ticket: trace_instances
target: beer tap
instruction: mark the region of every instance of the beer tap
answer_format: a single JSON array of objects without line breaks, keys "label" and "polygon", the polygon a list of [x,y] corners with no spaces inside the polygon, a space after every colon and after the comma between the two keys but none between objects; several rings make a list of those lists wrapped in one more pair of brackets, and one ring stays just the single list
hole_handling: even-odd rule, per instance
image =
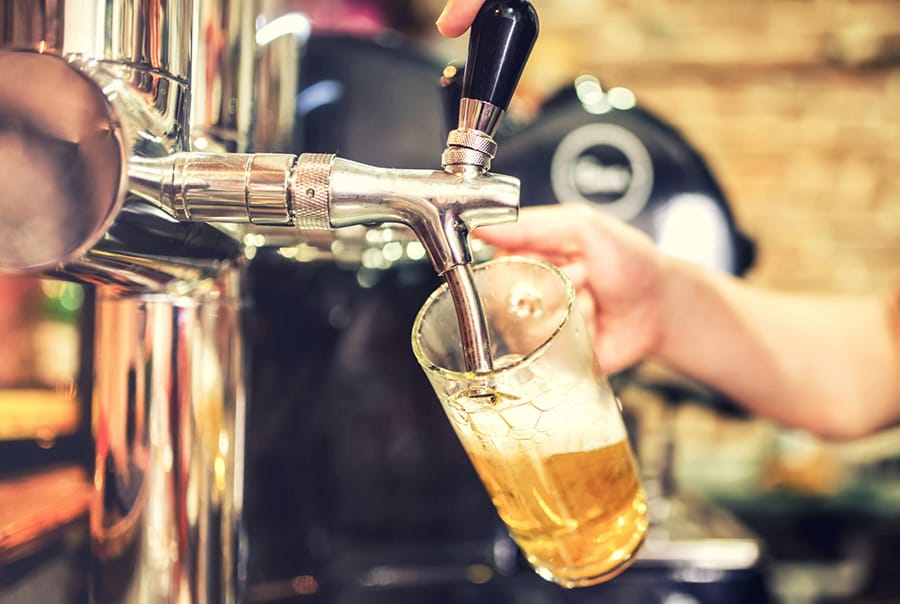
[{"label": "beer tap", "polygon": [[[520,74],[538,27],[532,7],[522,0],[488,1],[473,29],[458,128],[450,133],[440,170],[412,170],[374,167],[325,154],[227,153],[251,147],[255,96],[245,89],[255,65],[252,30],[254,0],[72,0],[51,6],[40,0],[16,0],[0,11],[0,222],[0,272],[37,274],[81,281],[97,288],[93,333],[91,390],[95,454],[91,511],[91,597],[93,601],[240,602],[245,550],[241,543],[246,395],[243,314],[246,302],[244,279],[248,258],[238,236],[276,229],[298,243],[334,229],[390,223],[406,224],[422,242],[436,271],[450,282],[465,282],[471,257],[467,237],[474,227],[515,220],[518,210],[519,180],[488,172],[496,146],[491,138]],[[192,98],[215,118],[205,125],[192,121]],[[198,153],[191,136],[205,131],[212,153]],[[213,75],[234,56],[236,62],[218,82]],[[484,354],[470,363],[477,369],[490,365]]]},{"label": "beer tap", "polygon": [[180,221],[235,222],[263,225],[292,225],[301,230],[321,231],[359,225],[399,223],[410,227],[426,250],[437,273],[446,280],[456,302],[464,352],[469,370],[484,372],[491,369],[490,345],[480,303],[472,281],[468,235],[474,227],[512,221],[518,213],[518,179],[487,172],[498,147],[492,137],[511,99],[537,35],[538,25],[535,9],[525,0],[495,0],[484,4],[472,24],[457,127],[450,132],[441,158],[443,171],[388,169],[374,167],[325,154],[242,154],[214,155],[178,153],[159,160],[139,158],[129,172],[135,193],[160,205]]},{"label": "beer tap", "polygon": [[[164,88],[157,73],[140,74],[130,65],[94,61],[77,55],[64,61],[50,55],[13,52],[0,55],[0,77],[11,82],[27,71],[30,77],[25,89],[9,89],[1,111],[20,127],[14,129],[16,144],[28,145],[54,160],[41,165],[40,171],[56,170],[47,182],[71,181],[85,190],[66,189],[42,193],[32,182],[20,179],[38,173],[38,167],[7,176],[6,187],[32,203],[8,205],[22,220],[41,224],[41,231],[56,234],[61,241],[30,250],[12,230],[12,222],[1,224],[20,245],[0,256],[0,268],[37,270],[64,267],[75,271],[86,255],[108,242],[109,229],[139,199],[179,223],[198,222],[210,224],[239,223],[264,227],[293,226],[302,231],[325,231],[355,225],[401,223],[410,227],[423,244],[439,276],[471,260],[467,237],[472,228],[515,220],[518,208],[518,179],[487,172],[497,148],[492,136],[512,95],[537,34],[537,19],[532,6],[524,0],[487,1],[476,18],[471,34],[457,128],[449,133],[440,171],[377,168],[326,154],[252,153],[200,153],[188,150],[190,126],[183,123],[181,79]],[[73,175],[59,149],[69,149],[69,158],[88,150],[65,141],[75,136],[94,145],[92,156],[84,156],[84,166],[95,174]],[[52,90],[62,86],[78,91],[79,97],[62,112],[53,109]],[[88,201],[88,214],[74,206]],[[161,100],[148,96],[169,90]],[[83,224],[71,229],[73,217]]]},{"label": "beer tap", "polygon": [[290,224],[302,231],[323,231],[358,225],[400,223],[410,227],[425,247],[439,276],[471,261],[467,237],[472,228],[515,220],[518,209],[518,179],[488,172],[497,147],[492,137],[512,96],[537,35],[537,16],[531,4],[523,0],[496,0],[485,3],[473,23],[460,102],[458,127],[450,132],[441,158],[443,171],[388,169],[375,167],[326,154],[214,154],[180,153],[160,159],[136,158],[129,172],[134,191],[145,199],[157,202],[179,221],[235,222],[269,226]]},{"label": "beer tap", "polygon": [[[487,1],[479,10],[471,27],[468,52],[459,102],[458,126],[449,133],[445,150],[442,155],[442,166],[447,173],[456,175],[468,182],[476,181],[487,172],[497,149],[493,136],[503,114],[508,107],[538,33],[538,20],[534,8],[525,0]],[[442,272],[456,307],[465,363],[468,370],[483,373],[492,370],[491,346],[480,299],[475,289],[469,258]],[[453,77],[445,71],[443,78]]]}]

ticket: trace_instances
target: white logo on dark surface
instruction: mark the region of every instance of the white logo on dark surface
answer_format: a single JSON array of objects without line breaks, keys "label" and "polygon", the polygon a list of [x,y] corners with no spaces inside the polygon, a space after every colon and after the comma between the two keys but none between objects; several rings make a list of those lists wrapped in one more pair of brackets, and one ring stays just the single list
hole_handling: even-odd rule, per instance
[{"label": "white logo on dark surface", "polygon": [[582,156],[577,159],[574,169],[574,183],[576,188],[584,194],[589,195],[601,194],[623,196],[631,182],[631,171],[623,165],[606,165],[594,156]]},{"label": "white logo on dark surface", "polygon": [[624,127],[614,124],[589,124],[572,131],[558,145],[551,163],[551,181],[554,194],[561,203],[586,203],[594,205],[625,221],[629,221],[638,215],[647,204],[652,189],[653,175],[652,161],[646,148],[639,138]]}]

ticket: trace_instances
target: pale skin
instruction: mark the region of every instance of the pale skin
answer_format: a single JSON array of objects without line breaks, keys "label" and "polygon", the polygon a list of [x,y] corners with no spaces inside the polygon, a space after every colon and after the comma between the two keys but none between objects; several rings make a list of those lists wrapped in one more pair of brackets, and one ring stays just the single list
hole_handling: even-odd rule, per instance
[{"label": "pale skin", "polygon": [[483,0],[448,0],[443,11],[437,20],[436,25],[441,34],[453,38],[460,36],[469,28],[478,10],[483,3]]},{"label": "pale skin", "polygon": [[848,439],[865,435],[900,419],[900,359],[896,305],[890,298],[873,296],[805,296],[766,290],[726,274],[714,273],[657,252],[651,239],[632,227],[589,207],[552,206],[523,209],[516,224],[480,229],[475,235],[505,253],[543,257],[564,269],[581,293],[581,305],[593,326],[595,349],[600,365],[612,374],[645,359],[654,359],[704,383],[760,415],[831,438]]},{"label": "pale skin", "polygon": [[[900,298],[896,296],[862,296],[800,295],[763,289],[738,278],[708,271],[659,253],[649,236],[590,207],[565,205],[522,209],[517,223],[478,230],[474,235],[504,252],[542,257],[562,267],[579,290],[579,302],[593,328],[596,355],[607,372],[614,373],[646,359],[655,359],[711,387],[757,414],[834,439],[857,438],[900,421]],[[455,37],[465,32],[483,2],[479,0],[450,0],[436,25],[442,34]]]}]

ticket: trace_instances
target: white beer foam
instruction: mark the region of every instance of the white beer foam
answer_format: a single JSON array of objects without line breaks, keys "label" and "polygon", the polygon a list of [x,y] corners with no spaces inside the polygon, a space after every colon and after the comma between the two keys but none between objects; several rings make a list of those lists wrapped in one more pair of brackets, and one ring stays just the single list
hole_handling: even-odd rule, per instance
[{"label": "white beer foam", "polygon": [[447,403],[458,433],[467,447],[513,451],[532,450],[543,456],[591,450],[623,441],[627,436],[616,399],[607,385],[594,383],[593,378],[586,378],[568,391],[552,388],[529,400],[507,384],[498,398],[484,395],[474,398],[465,397]]}]

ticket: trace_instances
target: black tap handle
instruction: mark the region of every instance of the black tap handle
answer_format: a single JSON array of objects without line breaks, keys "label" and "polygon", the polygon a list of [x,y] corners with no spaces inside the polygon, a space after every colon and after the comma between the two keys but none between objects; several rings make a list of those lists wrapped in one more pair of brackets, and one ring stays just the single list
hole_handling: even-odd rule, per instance
[{"label": "black tap handle", "polygon": [[487,0],[480,9],[471,26],[468,54],[465,67],[462,97],[485,101],[506,111],[532,48],[537,38],[539,26],[535,8],[526,0]]}]

